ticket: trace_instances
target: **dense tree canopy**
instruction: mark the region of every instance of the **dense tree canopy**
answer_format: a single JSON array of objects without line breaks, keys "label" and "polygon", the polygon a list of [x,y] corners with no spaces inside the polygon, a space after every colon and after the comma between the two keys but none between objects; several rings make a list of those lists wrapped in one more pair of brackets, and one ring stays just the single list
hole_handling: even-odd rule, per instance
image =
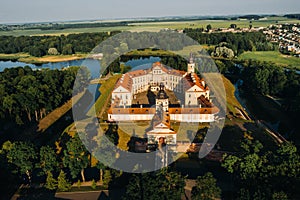
[{"label": "dense tree canopy", "polygon": [[216,180],[213,176],[212,173],[208,172],[203,176],[198,176],[196,180],[196,187],[195,185],[192,189],[192,199],[195,200],[212,200],[218,198],[220,198],[221,194],[221,190],[216,184]]},{"label": "dense tree canopy", "polygon": [[17,37],[11,36],[0,36],[0,53],[13,53],[26,52],[32,55],[38,57],[43,56],[47,54],[51,55],[56,54],[72,54],[75,52],[79,52],[86,53],[90,52],[93,48],[106,39],[112,35],[119,33],[120,32],[110,32],[112,33],[104,32],[99,33],[90,33],[70,34],[66,36],[65,35],[57,36],[21,36]]},{"label": "dense tree canopy", "polygon": [[295,70],[288,70],[276,65],[271,63],[253,61],[249,60],[243,64],[245,67],[242,73],[242,78],[244,82],[243,86],[247,90],[253,92],[251,93],[277,96],[285,99],[283,105],[287,111],[292,111],[296,113],[300,111],[299,101],[300,99],[300,77]]},{"label": "dense tree canopy", "polygon": [[[71,98],[75,78],[78,71],[78,67],[71,67],[66,70],[33,70],[29,67],[20,68],[22,67],[6,69],[0,73],[0,118],[5,119],[10,119],[18,124],[23,124],[34,120],[38,120],[57,107],[61,105]],[[88,74],[84,73],[80,73],[80,76],[76,82],[81,84],[75,87],[77,92],[81,91],[88,79]]]},{"label": "dense tree canopy", "polygon": [[261,32],[254,32],[232,33],[231,32],[225,33],[209,33],[211,34],[203,33],[201,30],[188,28],[183,30],[187,35],[195,40],[201,44],[214,45],[218,45],[222,42],[226,42],[229,46],[228,47],[233,50],[236,55],[239,55],[245,51],[253,51],[255,50],[260,51],[273,50],[277,48],[276,45],[270,43],[266,40],[266,36]]},{"label": "dense tree canopy", "polygon": [[149,173],[139,174],[133,175],[129,181],[129,183],[126,188],[126,194],[123,199],[152,200],[160,199],[165,200],[174,200],[181,199],[181,195],[184,195],[185,178],[180,174],[176,172],[168,172],[165,168],[156,173]]},{"label": "dense tree canopy", "polygon": [[69,168],[72,178],[76,178],[81,171],[82,180],[85,181],[84,170],[88,165],[89,163],[89,159],[88,152],[82,142],[77,133],[76,133],[74,137],[69,140],[66,145],[67,149],[64,150],[64,158],[63,160],[64,166]]},{"label": "dense tree canopy", "polygon": [[13,142],[11,146],[7,152],[6,156],[9,163],[11,163],[17,167],[19,173],[22,174],[26,174],[28,177],[30,181],[31,178],[31,173],[35,166],[34,166],[36,162],[37,158],[37,155],[35,147],[32,143],[26,142]]},{"label": "dense tree canopy", "polygon": [[57,155],[56,154],[54,150],[49,146],[42,146],[40,149],[40,166],[44,172],[48,174],[49,177],[49,172],[57,171],[58,163]]},{"label": "dense tree canopy", "polygon": [[[241,145],[243,150],[240,154],[232,155],[225,155],[223,164],[222,165],[228,172],[233,174],[235,179],[238,184],[237,187],[240,188],[240,193],[241,199],[271,199],[272,196],[285,196],[285,194],[292,196],[298,188],[295,185],[299,184],[300,170],[300,157],[295,146],[290,143],[285,143],[279,146],[275,152],[271,151],[265,151],[262,144],[258,141],[245,140]],[[284,185],[281,183],[290,183]],[[283,194],[280,192],[283,191]]]}]

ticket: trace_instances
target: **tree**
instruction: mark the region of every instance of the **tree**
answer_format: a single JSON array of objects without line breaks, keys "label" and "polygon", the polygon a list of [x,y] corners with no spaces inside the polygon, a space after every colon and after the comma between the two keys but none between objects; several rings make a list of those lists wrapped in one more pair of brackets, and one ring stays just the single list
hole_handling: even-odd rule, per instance
[{"label": "tree", "polygon": [[6,154],[12,149],[13,145],[13,143],[8,140],[9,141],[4,142],[2,145],[2,149],[0,150],[0,154]]},{"label": "tree", "polygon": [[74,49],[73,48],[72,44],[66,44],[62,49],[62,54],[66,55],[70,55],[75,53]]},{"label": "tree", "polygon": [[[272,195],[276,196],[273,191],[279,191],[288,192],[292,195],[299,189],[294,185],[297,185],[298,179],[300,176],[300,157],[295,146],[290,143],[281,144],[276,151],[263,151],[263,145],[258,141],[245,140],[241,145],[243,151],[235,155],[225,155],[222,165],[228,172],[233,173],[234,177],[239,184],[240,194],[241,199],[273,199]],[[282,182],[291,184],[282,185]]]},{"label": "tree", "polygon": [[103,180],[103,184],[106,186],[108,186],[112,179],[111,173],[110,170],[105,170]]},{"label": "tree", "polygon": [[185,181],[185,177],[181,176],[178,172],[168,172],[167,169],[163,169],[157,173],[153,173],[135,174],[129,179],[129,183],[126,188],[126,194],[124,199],[142,199],[140,200],[149,199],[153,200],[157,199],[168,200],[172,200],[181,199],[181,197],[184,192]]},{"label": "tree", "polygon": [[37,57],[41,57],[45,55],[46,55],[46,54],[41,46],[32,46],[31,48],[30,46],[29,53],[31,55]]},{"label": "tree", "polygon": [[8,151],[7,156],[8,162],[13,164],[17,166],[21,174],[26,174],[28,177],[30,181],[31,179],[31,172],[34,168],[34,164],[36,161],[37,156],[35,148],[33,144],[32,143],[24,142],[14,142],[12,145],[11,149]]},{"label": "tree", "polygon": [[277,192],[273,193],[272,198],[272,200],[288,200],[289,199],[287,195],[283,192],[281,191],[282,192]]},{"label": "tree", "polygon": [[53,47],[54,48],[49,48],[48,53],[50,55],[58,55],[59,53],[57,49]]},{"label": "tree", "polygon": [[66,180],[66,175],[63,170],[61,170],[57,180],[57,188],[61,191],[66,191],[70,190],[71,186],[71,185],[67,179]]},{"label": "tree", "polygon": [[54,150],[49,146],[42,146],[40,150],[40,166],[45,173],[51,172],[57,169],[58,165],[57,156]]},{"label": "tree", "polygon": [[63,160],[64,166],[69,168],[71,173],[72,178],[76,178],[79,173],[81,173],[82,181],[84,181],[85,183],[84,169],[88,166],[89,162],[89,157],[88,152],[79,137],[78,133],[76,133],[73,138],[72,138],[68,141],[66,145],[67,148],[68,149],[64,150],[64,158]]},{"label": "tree", "polygon": [[91,185],[91,187],[94,191],[96,189],[97,185],[94,179],[93,178]]},{"label": "tree", "polygon": [[208,33],[212,28],[211,23],[210,25],[209,23],[206,27]]},{"label": "tree", "polygon": [[16,102],[13,97],[13,95],[7,95],[9,96],[5,96],[3,100],[3,108],[8,110],[10,115],[11,117],[12,115],[12,111],[16,103]]},{"label": "tree", "polygon": [[198,176],[196,182],[196,187],[195,185],[192,189],[192,199],[195,200],[211,200],[215,199],[220,198],[221,193],[221,189],[216,185],[216,180],[213,176],[212,173],[208,172],[203,176]]},{"label": "tree", "polygon": [[259,154],[262,148],[263,148],[262,144],[258,141],[257,140],[253,142],[247,139],[243,142],[242,142],[241,146],[243,150],[240,157],[233,155],[228,155],[224,156],[224,161],[221,165],[226,168],[228,172],[233,173],[238,171],[239,173],[239,177],[243,180],[255,180],[256,177],[263,171],[262,168],[263,168],[266,161],[264,157]]},{"label": "tree", "polygon": [[57,184],[57,180],[53,178],[53,174],[49,171],[47,173],[46,184],[45,182],[45,187],[50,190],[54,190],[56,189],[58,185]]},{"label": "tree", "polygon": [[186,177],[182,176],[180,173],[173,171],[168,171],[168,169],[162,169],[158,174],[156,179],[155,179],[159,186],[158,191],[159,189],[159,193],[158,193],[162,198],[166,200],[173,199],[180,199],[182,195],[183,194],[184,194],[185,181]]},{"label": "tree", "polygon": [[237,25],[235,24],[230,24],[230,28],[235,29],[237,28]]},{"label": "tree", "polygon": [[104,45],[102,49],[102,53],[105,54],[113,54],[115,51],[114,46],[110,45]]},{"label": "tree", "polygon": [[226,47],[216,47],[214,53],[213,51],[212,56],[219,57],[230,58],[231,60],[234,56],[234,54],[233,50]]},{"label": "tree", "polygon": [[128,50],[128,44],[126,43],[121,43],[119,49],[119,53],[122,54],[126,53]]},{"label": "tree", "polygon": [[99,170],[100,177],[99,181],[101,186],[103,183],[103,170],[107,168],[105,167],[107,166],[103,165],[99,160],[96,166]]},{"label": "tree", "polygon": [[227,69],[225,64],[221,61],[219,60],[215,60],[216,66],[217,64],[218,69],[220,72],[220,73],[224,74],[225,73]]}]

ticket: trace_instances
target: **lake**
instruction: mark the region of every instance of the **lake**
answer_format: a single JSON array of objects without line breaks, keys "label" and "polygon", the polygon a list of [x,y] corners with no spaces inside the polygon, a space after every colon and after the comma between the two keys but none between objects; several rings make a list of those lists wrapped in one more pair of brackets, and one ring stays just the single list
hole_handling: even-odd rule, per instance
[{"label": "lake", "polygon": [[[46,69],[44,68],[53,69],[60,69],[65,68],[71,66],[87,66],[91,72],[91,76],[94,80],[94,78],[98,78],[100,75],[99,70],[100,72],[100,62],[99,60],[91,59],[81,59],[79,60],[66,61],[60,62],[56,62],[40,64],[30,64],[22,62],[14,61],[0,61],[0,72],[5,71],[3,70],[7,68],[20,67],[28,66],[34,69]],[[159,57],[151,57],[149,58],[133,59],[126,62],[125,61],[125,65],[130,66],[135,69],[140,69],[149,68],[153,62],[161,61]]]}]

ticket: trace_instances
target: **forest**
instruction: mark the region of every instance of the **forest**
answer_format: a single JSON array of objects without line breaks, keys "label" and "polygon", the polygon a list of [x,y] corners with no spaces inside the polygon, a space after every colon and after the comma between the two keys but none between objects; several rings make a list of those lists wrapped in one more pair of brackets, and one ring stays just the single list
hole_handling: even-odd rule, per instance
[{"label": "forest", "polygon": [[187,35],[188,36],[195,40],[200,44],[214,45],[218,45],[221,43],[226,43],[226,46],[231,49],[235,52],[235,55],[239,55],[244,52],[247,51],[269,51],[277,49],[277,44],[275,44],[268,42],[265,35],[261,32],[254,32],[232,33],[231,32],[225,33],[214,33],[206,34],[208,33],[203,33],[203,29],[194,29],[190,28],[188,29],[184,29],[184,31]]},{"label": "forest", "polygon": [[0,36],[0,53],[4,53],[7,54],[25,52],[23,53],[28,53],[33,56],[40,57],[46,55],[52,54],[56,55],[57,54],[70,55],[76,52],[87,53],[89,52],[96,46],[101,42],[105,40],[109,37],[120,32],[117,31],[115,32],[89,33],[73,34],[57,36],[21,36],[17,37],[11,36]]},{"label": "forest", "polygon": [[[73,54],[77,52],[84,53],[89,53],[98,45],[103,41],[116,34],[120,33],[120,31],[114,31],[112,32],[71,34],[58,36],[21,36],[17,37],[9,36],[0,36],[1,43],[0,44],[0,53],[10,54],[11,53],[19,53],[21,52],[28,53],[33,56],[40,57],[46,55],[54,55],[58,54],[69,55]],[[234,51],[236,55],[239,55],[245,51],[260,51],[275,50],[278,46],[271,43],[266,40],[266,36],[261,32],[229,33],[210,33],[212,34],[202,33],[203,29],[184,29],[185,34],[201,44],[214,45],[218,45],[221,43],[226,43],[226,46]],[[191,42],[185,40],[170,32],[167,38],[165,32],[160,32],[160,34],[156,34],[157,39],[155,41],[153,38],[154,33],[149,33],[135,34],[137,33],[128,34],[124,33],[124,37],[121,42],[126,43],[129,49],[133,49],[140,48],[140,44],[145,47],[149,47],[154,44],[156,44],[167,49],[179,50],[182,49],[183,45],[187,45]],[[116,45],[112,44],[110,45],[114,46]]]},{"label": "forest", "polygon": [[[60,106],[72,97],[73,88],[78,92],[82,91],[86,84],[78,85],[73,87],[74,83],[79,67],[70,67],[66,70],[33,70],[29,67],[25,66],[24,68],[20,67],[7,69],[0,73],[0,103],[1,107],[0,112],[0,120],[10,119],[20,125],[33,121],[37,121],[54,109]],[[88,73],[85,77],[80,77],[84,80],[88,80]],[[80,70],[84,70],[86,68],[80,68]]]}]

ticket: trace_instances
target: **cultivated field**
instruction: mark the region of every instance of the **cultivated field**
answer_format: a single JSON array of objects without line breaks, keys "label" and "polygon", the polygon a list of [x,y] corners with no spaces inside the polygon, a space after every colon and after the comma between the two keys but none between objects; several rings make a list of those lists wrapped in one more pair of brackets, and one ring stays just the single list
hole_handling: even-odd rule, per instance
[{"label": "cultivated field", "polygon": [[[106,27],[86,28],[74,28],[59,30],[48,30],[32,29],[24,30],[4,31],[0,31],[0,35],[9,35],[13,36],[28,35],[59,35],[63,34],[66,35],[74,33],[81,33],[102,32],[117,31],[115,30],[126,31],[130,31],[137,32],[148,31],[157,32],[163,29],[168,28],[173,29],[196,28],[205,28],[209,24],[214,28],[228,28],[232,24],[236,24],[240,28],[246,28],[250,26],[250,21],[246,20],[195,20],[195,21],[192,20],[188,21],[180,21],[176,22],[172,21],[168,22],[150,22],[132,23],[127,26]],[[252,27],[266,27],[272,24],[281,23],[299,23],[299,20],[284,18],[286,17],[270,17],[265,19],[252,21]]]}]

